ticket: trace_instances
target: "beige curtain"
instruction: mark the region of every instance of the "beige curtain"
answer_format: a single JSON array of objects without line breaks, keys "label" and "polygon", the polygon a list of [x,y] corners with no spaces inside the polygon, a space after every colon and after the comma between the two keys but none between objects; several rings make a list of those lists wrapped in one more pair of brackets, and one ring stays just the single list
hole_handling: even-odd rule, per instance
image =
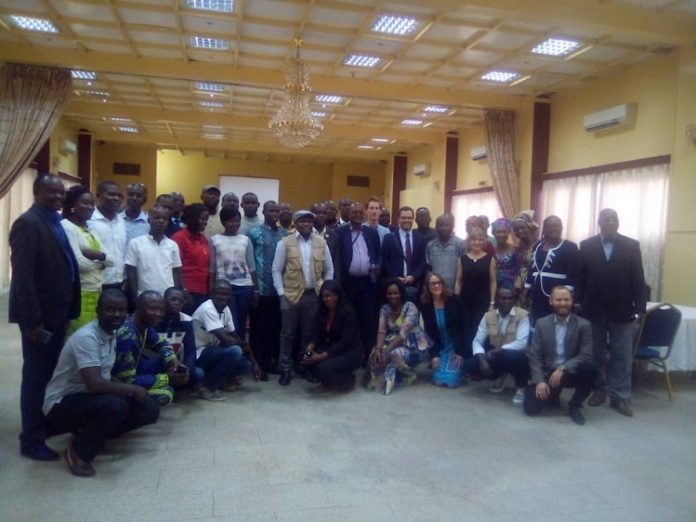
[{"label": "beige curtain", "polygon": [[29,164],[49,137],[64,110],[70,95],[71,83],[71,75],[69,70],[16,64],[4,64],[0,69],[0,197],[4,196],[10,189],[17,178]]},{"label": "beige curtain", "polygon": [[486,146],[490,171],[494,189],[501,209],[505,217],[512,219],[519,211],[519,189],[518,174],[514,157],[515,135],[515,115],[514,111],[486,110],[484,114],[484,125]]}]

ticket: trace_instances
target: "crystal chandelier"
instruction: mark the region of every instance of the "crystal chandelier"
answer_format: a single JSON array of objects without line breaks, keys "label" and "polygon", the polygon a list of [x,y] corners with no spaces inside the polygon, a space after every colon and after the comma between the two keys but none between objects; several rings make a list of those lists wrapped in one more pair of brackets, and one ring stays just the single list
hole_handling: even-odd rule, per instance
[{"label": "crystal chandelier", "polygon": [[310,103],[312,89],[309,84],[309,73],[307,65],[300,57],[299,52],[302,41],[295,38],[296,55],[289,60],[283,99],[279,110],[269,122],[269,127],[278,138],[281,144],[293,148],[300,148],[304,147],[317,138],[324,127],[317,118],[312,115]]}]

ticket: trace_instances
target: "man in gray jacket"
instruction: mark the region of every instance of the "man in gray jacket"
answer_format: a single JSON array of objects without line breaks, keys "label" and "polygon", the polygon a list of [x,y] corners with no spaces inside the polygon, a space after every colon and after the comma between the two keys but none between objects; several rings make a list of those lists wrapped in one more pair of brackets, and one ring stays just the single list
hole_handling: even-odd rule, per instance
[{"label": "man in gray jacket", "polygon": [[576,388],[574,393],[568,404],[568,414],[575,423],[581,425],[586,422],[580,410],[584,401],[590,395],[597,372],[592,355],[592,332],[590,322],[570,312],[573,308],[573,298],[570,290],[563,286],[557,286],[551,291],[550,302],[553,313],[537,320],[531,346],[528,352],[531,374],[531,385],[527,388],[524,400],[524,410],[527,415],[537,415],[548,404],[560,406],[559,397],[563,388]]}]

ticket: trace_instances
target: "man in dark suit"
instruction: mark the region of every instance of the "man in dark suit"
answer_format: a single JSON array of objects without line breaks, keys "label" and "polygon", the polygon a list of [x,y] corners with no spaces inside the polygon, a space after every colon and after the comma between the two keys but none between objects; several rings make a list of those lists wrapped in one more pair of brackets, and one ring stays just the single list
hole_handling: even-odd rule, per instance
[{"label": "man in dark suit", "polygon": [[399,277],[406,287],[406,296],[408,300],[417,303],[419,291],[426,270],[425,249],[425,242],[418,232],[412,230],[414,215],[413,208],[405,206],[399,209],[399,230],[385,236],[382,246],[382,254],[383,272],[386,277]]},{"label": "man in dark suit", "polygon": [[10,290],[9,321],[18,324],[21,332],[23,361],[20,404],[22,421],[22,431],[20,435],[20,454],[36,460],[57,460],[60,456],[45,444],[46,435],[45,420],[42,411],[46,386],[52,375],[62,348],[68,321],[80,315],[80,286],[78,266],[60,222],[61,216],[58,212],[62,207],[65,197],[65,189],[59,178],[51,175],[39,175],[33,185],[35,204],[13,223],[10,234],[12,277]]},{"label": "man in dark suit", "polygon": [[[619,221],[617,214],[613,209],[602,209],[599,214],[600,234],[581,242],[579,251],[580,271],[576,290],[580,313],[592,323],[594,358],[600,372],[593,395],[587,403],[591,406],[599,406],[606,400],[607,380],[611,407],[626,416],[632,416],[631,389],[633,334],[634,321],[646,312],[646,294],[640,247],[638,242],[618,233]],[[607,347],[609,352],[609,360],[607,378],[604,370]]]},{"label": "man in dark suit", "polygon": [[572,313],[573,299],[570,290],[563,286],[557,286],[551,291],[550,302],[553,313],[538,319],[535,326],[532,342],[528,355],[531,373],[531,385],[527,388],[524,399],[524,410],[527,415],[537,415],[548,404],[559,406],[560,391],[564,388],[576,388],[574,393],[568,404],[568,414],[575,423],[581,425],[586,422],[580,410],[585,399],[590,395],[593,383],[597,375],[597,370],[592,361],[592,331],[590,323],[584,319]]},{"label": "man in dark suit", "polygon": [[349,214],[349,223],[339,226],[332,234],[336,236],[331,243],[335,244],[334,258],[334,279],[340,281],[346,297],[357,314],[361,339],[365,357],[369,354],[371,348],[375,342],[377,326],[377,278],[379,274],[381,260],[380,255],[380,241],[378,232],[373,228],[363,223],[364,219],[364,209],[359,203],[352,203]]}]

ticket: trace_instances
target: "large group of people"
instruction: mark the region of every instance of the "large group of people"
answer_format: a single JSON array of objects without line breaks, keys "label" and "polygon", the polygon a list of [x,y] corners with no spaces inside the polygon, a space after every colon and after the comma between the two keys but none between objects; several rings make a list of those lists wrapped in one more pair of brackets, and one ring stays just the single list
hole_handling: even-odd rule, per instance
[{"label": "large group of people", "polygon": [[599,407],[609,395],[610,406],[626,416],[634,415],[631,400],[632,325],[645,311],[646,291],[638,242],[619,234],[617,212],[606,208],[598,214],[599,234],[577,245],[563,238],[561,220],[555,216],[545,217],[540,232],[530,210],[490,224],[486,216],[470,216],[466,221],[467,238],[454,235],[455,217],[449,213],[438,216],[432,229],[430,209],[396,208],[393,225],[380,199],[325,201],[293,212],[288,204],[259,200],[254,193],[222,195],[216,186],[203,186],[199,202],[186,205],[182,193],[160,194],[148,212],[143,211],[149,195],[141,183],[122,188],[113,181],[101,182],[94,195],[82,185],[66,190],[58,177],[41,174],[34,183],[35,204],[14,222],[10,235],[12,270],[9,319],[20,326],[23,352],[20,453],[35,460],[56,460],[60,456],[44,442],[51,434],[74,433],[64,455],[72,474],[94,476],[93,459],[109,438],[157,421],[160,410],[181,395],[222,402],[249,377],[264,382],[277,373],[279,385],[288,386],[297,375],[319,385],[317,391],[349,392],[356,384],[355,370],[365,368],[365,387],[385,395],[419,380],[418,366],[428,367],[433,384],[451,389],[469,381],[492,380],[491,391],[502,392],[508,374],[517,388],[512,400],[529,416],[556,404],[563,387],[576,389],[568,404],[568,416],[583,425],[582,403]]}]

